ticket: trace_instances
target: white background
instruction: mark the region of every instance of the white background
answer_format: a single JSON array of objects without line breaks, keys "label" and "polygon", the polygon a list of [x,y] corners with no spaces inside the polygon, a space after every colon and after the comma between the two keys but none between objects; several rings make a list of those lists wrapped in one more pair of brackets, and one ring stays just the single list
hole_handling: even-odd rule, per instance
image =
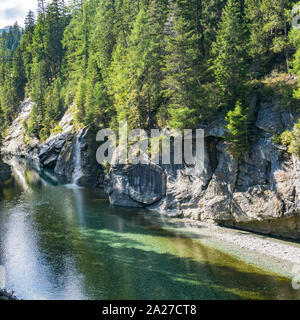
[{"label": "white background", "polygon": [[24,21],[27,14],[30,9],[34,11],[35,13],[37,5],[37,0],[0,0],[0,28],[6,27],[7,26],[12,25],[17,21],[20,26],[24,26]]}]

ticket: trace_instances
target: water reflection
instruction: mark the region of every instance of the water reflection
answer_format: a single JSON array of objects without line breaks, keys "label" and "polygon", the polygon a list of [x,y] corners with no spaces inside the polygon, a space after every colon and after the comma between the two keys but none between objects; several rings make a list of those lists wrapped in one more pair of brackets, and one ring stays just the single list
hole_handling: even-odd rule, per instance
[{"label": "water reflection", "polygon": [[165,230],[153,223],[146,213],[139,210],[112,208],[102,191],[82,188],[71,188],[62,180],[51,172],[39,171],[26,163],[17,161],[14,166],[14,177],[3,191],[4,201],[0,202],[0,263],[4,264],[8,271],[8,287],[16,292],[18,297],[30,299],[241,299],[245,298],[264,299],[282,298],[299,299],[299,293],[292,290],[289,280],[262,271],[218,251],[207,248],[195,240],[187,238],[175,232]]}]

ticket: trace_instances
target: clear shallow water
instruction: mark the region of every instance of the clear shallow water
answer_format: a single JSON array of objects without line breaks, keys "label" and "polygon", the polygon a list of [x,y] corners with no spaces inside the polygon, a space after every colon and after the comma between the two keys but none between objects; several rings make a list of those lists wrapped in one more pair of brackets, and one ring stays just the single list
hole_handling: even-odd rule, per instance
[{"label": "clear shallow water", "polygon": [[0,194],[0,263],[7,269],[7,288],[15,291],[17,297],[25,299],[246,299],[300,299],[299,292],[292,289],[290,280],[265,272],[217,250],[210,249],[199,242],[163,228],[151,222],[151,215],[144,211],[111,207],[103,191],[84,188],[76,188],[66,184],[50,172],[39,172],[23,162],[16,161],[14,165],[14,176]]}]

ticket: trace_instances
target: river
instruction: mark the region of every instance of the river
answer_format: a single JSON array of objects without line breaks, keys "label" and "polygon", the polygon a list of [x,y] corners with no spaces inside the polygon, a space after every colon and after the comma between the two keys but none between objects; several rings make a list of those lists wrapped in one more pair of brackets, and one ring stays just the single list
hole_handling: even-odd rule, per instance
[{"label": "river", "polygon": [[154,223],[153,214],[142,210],[115,208],[109,205],[108,198],[102,190],[76,187],[68,184],[50,171],[39,171],[33,165],[21,160],[14,160],[13,178],[5,186],[0,195],[0,264],[6,268],[7,289],[14,292],[19,299],[300,299],[299,292],[292,289],[291,280],[265,271],[221,251],[205,246],[200,240],[188,237],[183,234]]}]

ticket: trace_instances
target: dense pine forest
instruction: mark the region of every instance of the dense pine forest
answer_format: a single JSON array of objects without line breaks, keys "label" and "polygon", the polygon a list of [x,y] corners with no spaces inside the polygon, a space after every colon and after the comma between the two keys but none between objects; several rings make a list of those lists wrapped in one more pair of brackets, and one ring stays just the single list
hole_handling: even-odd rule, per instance
[{"label": "dense pine forest", "polygon": [[[246,151],[255,135],[253,128],[254,113],[253,100],[277,99],[279,108],[299,108],[300,86],[300,29],[292,28],[293,8],[298,1],[290,0],[78,0],[66,5],[64,0],[39,0],[37,13],[30,11],[27,16],[24,30],[15,25],[0,36],[0,132],[4,137],[7,128],[17,115],[20,102],[30,95],[36,104],[28,121],[23,123],[28,136],[35,136],[44,141],[53,133],[61,130],[58,123],[72,102],[78,126],[87,126],[93,130],[105,127],[117,128],[119,120],[127,120],[131,128],[195,128],[209,123],[218,118],[227,119],[228,134],[224,138],[231,142],[232,150],[238,155]],[[291,153],[300,154],[300,122],[291,130],[276,137],[277,142],[288,145]]]}]

